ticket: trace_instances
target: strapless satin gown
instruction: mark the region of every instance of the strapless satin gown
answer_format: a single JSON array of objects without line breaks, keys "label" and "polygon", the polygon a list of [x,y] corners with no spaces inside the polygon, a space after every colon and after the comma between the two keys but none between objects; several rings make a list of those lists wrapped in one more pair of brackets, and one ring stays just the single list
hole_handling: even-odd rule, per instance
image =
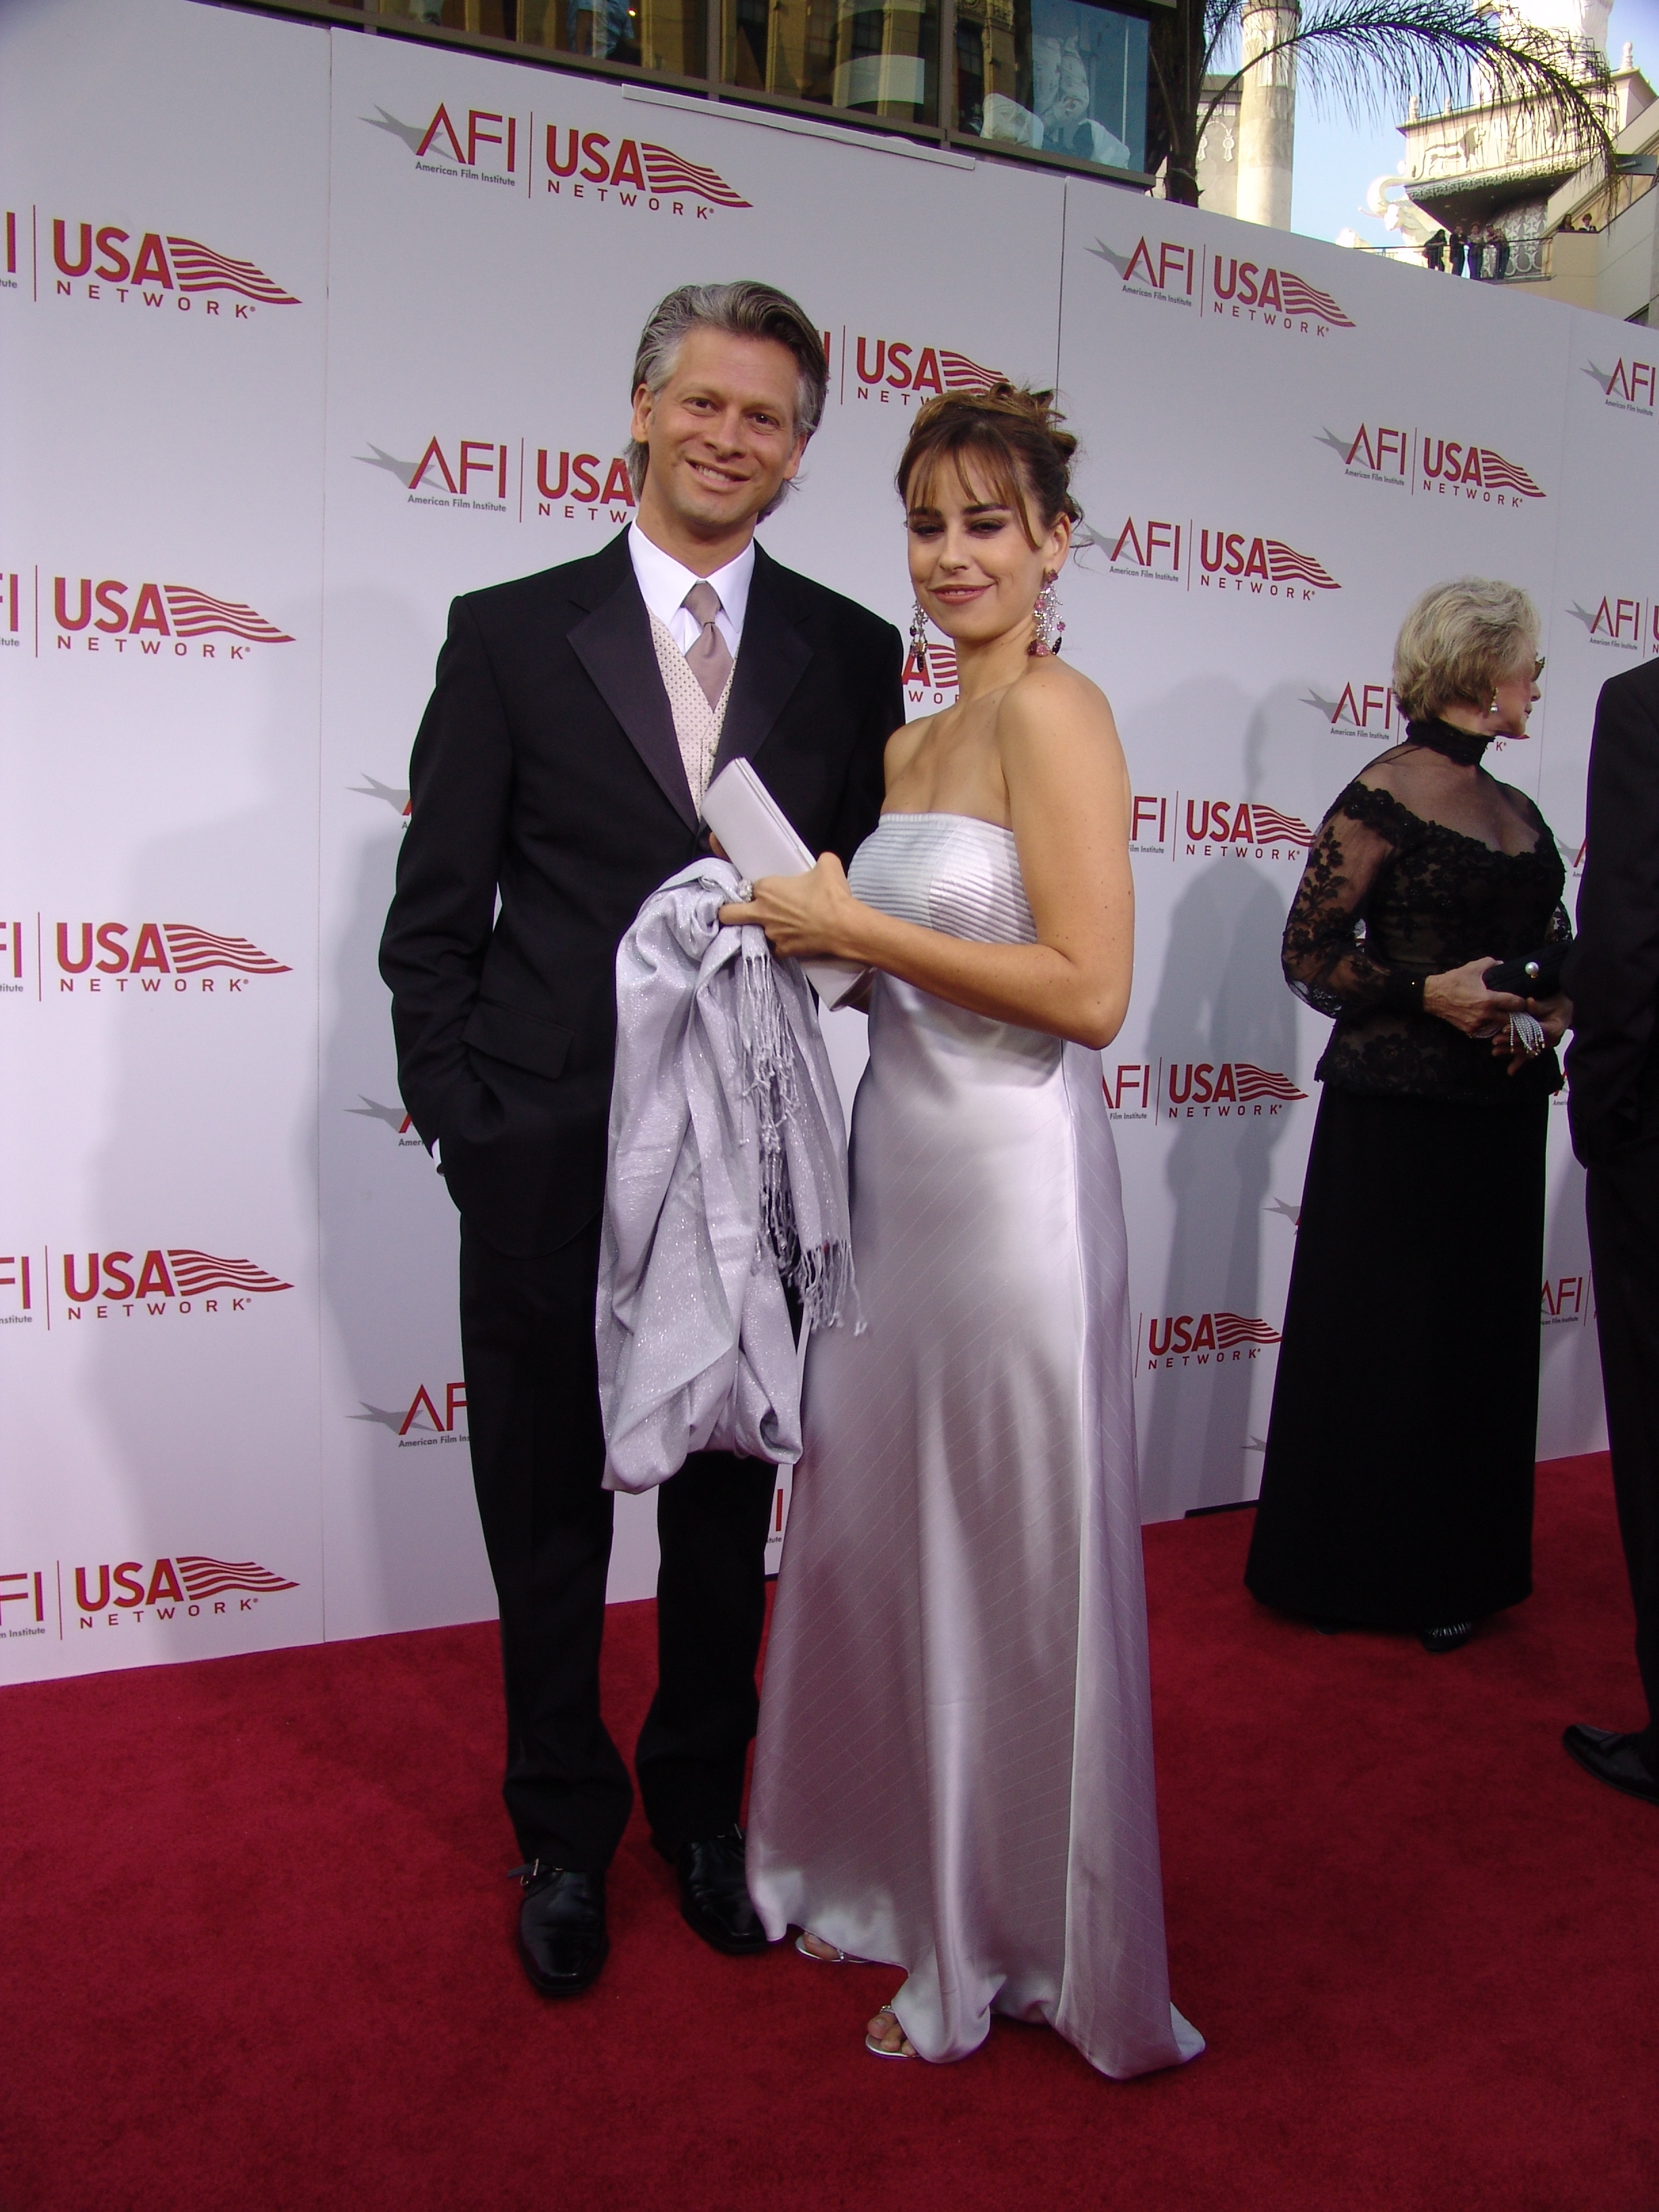
[{"label": "strapless satin gown", "polygon": [[[908,1970],[894,2008],[923,2057],[958,2059],[985,2040],[993,2011],[1053,2025],[1104,2074],[1124,2078],[1183,2062],[1204,2045],[1170,2003],[1155,1806],[1121,1188],[1097,1053],[965,1012],[883,975],[871,1001],[870,1057],[853,1119],[853,1252],[866,1328],[816,1333],[806,1358],[805,1452],[797,1470],[764,1677],[748,1836],[749,1887],[771,1938],[804,1925],[854,1955]],[[1035,941],[1012,833],[972,817],[888,814],[854,859],[850,881],[858,897],[902,919],[982,942]]]}]

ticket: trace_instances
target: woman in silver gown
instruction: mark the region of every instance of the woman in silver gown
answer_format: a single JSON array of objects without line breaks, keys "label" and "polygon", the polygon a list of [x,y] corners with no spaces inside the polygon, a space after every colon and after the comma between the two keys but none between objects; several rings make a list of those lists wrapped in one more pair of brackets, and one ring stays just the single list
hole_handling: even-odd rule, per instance
[{"label": "woman in silver gown", "polygon": [[747,1849],[750,1893],[774,1941],[793,1924],[807,1956],[891,1962],[908,1977],[866,2032],[878,2056],[961,2058],[985,2040],[992,2012],[1053,2025],[1103,2072],[1123,2078],[1185,2061],[1203,2045],[1170,2003],[1154,1796],[1121,1188],[1097,1058],[1126,1013],[1133,963],[1127,772],[1106,699],[1052,656],[1052,583],[1070,544],[1069,437],[1042,395],[1006,387],[935,400],[917,416],[899,473],[918,607],[955,640],[962,677],[957,704],[890,738],[884,815],[845,877],[832,855],[805,877],[766,879],[722,919],[761,921],[780,952],[832,954],[871,966],[870,1060],[853,1115],[854,1255],[864,1326],[815,1334],[808,1355],[805,1431],[764,1679]]}]

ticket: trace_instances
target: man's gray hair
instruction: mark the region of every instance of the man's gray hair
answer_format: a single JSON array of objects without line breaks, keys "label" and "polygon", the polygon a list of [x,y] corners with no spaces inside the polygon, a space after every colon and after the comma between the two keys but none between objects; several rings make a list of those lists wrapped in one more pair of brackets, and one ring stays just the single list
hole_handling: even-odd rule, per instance
[{"label": "man's gray hair", "polygon": [[1539,615],[1522,588],[1500,580],[1467,576],[1431,588],[1409,610],[1395,648],[1393,682],[1396,700],[1408,720],[1437,716],[1446,706],[1460,702],[1486,708],[1497,684],[1515,676],[1524,665],[1528,675],[1540,631]]},{"label": "man's gray hair", "polygon": [[[630,396],[643,386],[654,396],[660,392],[673,373],[683,343],[691,331],[701,326],[739,337],[769,340],[784,347],[793,357],[799,369],[794,425],[795,435],[810,437],[819,427],[824,404],[828,374],[823,337],[795,301],[772,286],[746,279],[720,285],[684,285],[666,296],[653,311],[642,331],[636,353]],[[630,439],[625,456],[636,499],[644,483],[649,453],[642,443]],[[786,483],[764,513],[775,512],[792,487]]]}]

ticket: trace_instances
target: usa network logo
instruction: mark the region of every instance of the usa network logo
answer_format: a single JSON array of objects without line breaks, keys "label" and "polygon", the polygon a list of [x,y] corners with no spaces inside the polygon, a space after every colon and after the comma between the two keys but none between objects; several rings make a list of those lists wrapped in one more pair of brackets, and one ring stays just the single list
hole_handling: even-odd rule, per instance
[{"label": "usa network logo", "polygon": [[913,637],[908,643],[902,675],[908,703],[913,706],[944,707],[955,696],[960,684],[957,651],[952,644],[926,640],[919,643]]},{"label": "usa network logo", "polygon": [[1142,234],[1128,251],[1115,248],[1098,239],[1090,252],[1115,270],[1124,294],[1195,308],[1278,334],[1323,338],[1331,330],[1353,330],[1356,325],[1335,299],[1288,268],[1206,251],[1184,242]]},{"label": "usa network logo", "polygon": [[826,363],[837,382],[838,399],[844,404],[850,397],[855,402],[913,406],[947,392],[988,391],[1005,380],[1002,371],[981,364],[962,352],[939,344],[850,332],[845,325],[840,329],[838,368],[834,331],[824,333]]},{"label": "usa network logo", "polygon": [[1138,1364],[1144,1329],[1146,1371],[1234,1366],[1257,1361],[1262,1350],[1281,1341],[1280,1334],[1263,1318],[1218,1310],[1196,1315],[1184,1314],[1137,1319]]},{"label": "usa network logo", "polygon": [[395,1437],[399,1449],[417,1449],[467,1442],[465,1383],[460,1380],[430,1387],[424,1381],[418,1384],[406,1407],[379,1407],[361,1401],[362,1411],[345,1418],[383,1427]]},{"label": "usa network logo", "polygon": [[404,143],[423,175],[523,191],[530,197],[607,205],[619,210],[711,221],[715,210],[744,210],[752,204],[721,173],[663,145],[643,139],[613,140],[607,133],[562,121],[545,122],[538,133],[533,110],[517,114],[441,101],[428,118],[406,121],[382,106],[362,121]]},{"label": "usa network logo", "polygon": [[53,1247],[0,1256],[0,1314],[42,1318],[47,1329],[70,1322],[223,1317],[252,1311],[254,1299],[289,1291],[293,1285],[247,1258],[224,1257],[190,1247],[58,1250],[58,1266],[53,1267]]},{"label": "usa network logo", "polygon": [[[57,652],[127,656],[137,661],[191,659],[226,663],[246,660],[254,646],[289,644],[295,640],[249,605],[207,592],[194,585],[59,575],[52,578],[51,617]],[[38,598],[41,583],[37,568],[34,584]],[[35,623],[37,656],[40,652],[38,618]]]},{"label": "usa network logo", "polygon": [[1192,519],[1160,518],[1150,513],[1132,514],[1107,531],[1085,530],[1079,540],[1089,554],[1103,553],[1109,575],[1243,595],[1264,602],[1285,605],[1316,604],[1321,593],[1340,590],[1342,586],[1316,556],[1267,533],[1195,526]]},{"label": "usa network logo", "polygon": [[1163,1122],[1271,1121],[1279,1118],[1285,1108],[1308,1097],[1287,1073],[1249,1062],[1166,1061],[1161,1058],[1155,1063],[1119,1064],[1103,1079],[1109,1111],[1115,1118],[1151,1120]]},{"label": "usa network logo", "polygon": [[73,1567],[72,1595],[78,1630],[149,1627],[253,1612],[261,1599],[297,1589],[300,1583],[252,1560],[230,1561],[204,1554],[174,1554],[147,1561],[131,1559]]},{"label": "usa network logo", "polygon": [[1609,371],[1592,363],[1584,365],[1583,371],[1601,390],[1605,405],[1652,418],[1656,410],[1656,384],[1659,380],[1659,367],[1654,363],[1620,356]]},{"label": "usa network logo", "polygon": [[1659,652],[1659,600],[1617,592],[1605,593],[1588,603],[1569,602],[1567,614],[1583,626],[1590,645],[1628,653]]},{"label": "usa network logo", "polygon": [[1134,794],[1132,799],[1130,851],[1137,854],[1190,860],[1231,858],[1303,861],[1315,835],[1305,822],[1258,800],[1200,798],[1178,793],[1172,794]]},{"label": "usa network logo", "polygon": [[[55,296],[70,297],[106,307],[166,313],[170,309],[214,320],[246,322],[264,309],[301,304],[298,297],[256,264],[181,234],[50,217],[50,256],[43,272],[40,210],[31,209],[31,256],[34,297],[39,298],[43,273]],[[8,259],[15,258],[15,241],[8,229]]]},{"label": "usa network logo", "polygon": [[[212,933],[193,923],[114,921],[57,921],[49,933],[39,915],[35,923],[37,998],[44,996],[45,967],[54,966],[58,995],[160,997],[167,994],[228,996],[244,993],[248,980],[289,974],[292,969],[249,939]],[[15,943],[17,925],[9,925]]]}]

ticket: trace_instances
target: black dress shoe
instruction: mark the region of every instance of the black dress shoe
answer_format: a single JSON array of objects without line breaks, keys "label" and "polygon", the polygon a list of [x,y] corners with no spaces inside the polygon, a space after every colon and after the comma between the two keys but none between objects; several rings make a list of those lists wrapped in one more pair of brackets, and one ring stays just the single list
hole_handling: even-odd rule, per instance
[{"label": "black dress shoe", "polygon": [[1425,1629],[1419,1632],[1419,1640],[1424,1649],[1432,1655],[1444,1653],[1461,1648],[1473,1635],[1476,1624],[1473,1621],[1465,1621]]},{"label": "black dress shoe", "polygon": [[[672,1856],[676,1869],[682,1915],[695,1932],[716,1949],[729,1954],[744,1955],[765,1951],[769,1942],[746,1887],[744,1830],[735,1825],[715,1837],[684,1843]],[[665,1856],[672,1856],[660,1842],[656,1845]]]},{"label": "black dress shoe", "polygon": [[1564,1731],[1563,1744],[1571,1757],[1585,1771],[1616,1790],[1653,1804],[1659,1804],[1659,1779],[1650,1771],[1637,1748],[1638,1739],[1634,1735],[1610,1732],[1583,1724],[1571,1724]]},{"label": "black dress shoe", "polygon": [[520,1956],[533,1987],[549,1997],[576,1995],[595,1982],[608,1954],[604,1872],[561,1869],[538,1860],[517,1869],[525,1893],[520,1913],[517,1941]]}]

